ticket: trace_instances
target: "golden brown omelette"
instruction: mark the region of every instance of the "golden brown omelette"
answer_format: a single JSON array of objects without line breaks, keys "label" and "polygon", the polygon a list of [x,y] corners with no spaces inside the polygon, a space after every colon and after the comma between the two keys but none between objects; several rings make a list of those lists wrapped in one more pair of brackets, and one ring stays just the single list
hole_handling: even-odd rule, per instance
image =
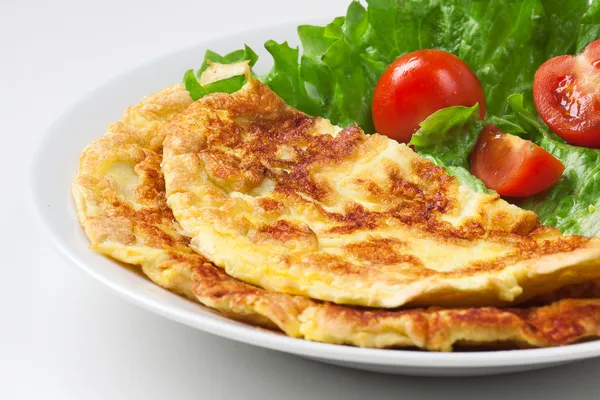
[{"label": "golden brown omelette", "polygon": [[322,118],[311,117],[289,106],[267,86],[252,78],[238,93],[207,95],[176,116],[166,129],[163,166],[169,205],[194,249],[235,278],[268,290],[289,293],[342,304],[391,308],[407,305],[463,306],[504,305],[523,301],[540,294],[553,292],[562,286],[600,279],[600,239],[561,235],[557,229],[541,227],[536,215],[508,203],[495,194],[476,193],[460,184],[442,168],[418,156],[409,147],[380,135],[365,135],[357,125],[338,129]]},{"label": "golden brown omelette", "polygon": [[[548,306],[503,310],[495,308],[440,309],[393,311],[357,308],[319,302],[303,297],[267,291],[232,278],[188,247],[188,239],[181,235],[181,229],[166,204],[164,182],[161,171],[163,129],[174,116],[184,111],[192,102],[182,85],[174,85],[145,98],[140,104],[127,110],[122,119],[109,127],[108,132],[85,149],[81,157],[78,174],[72,188],[80,220],[91,243],[91,248],[118,261],[140,266],[145,274],[160,286],[185,295],[232,318],[273,329],[280,329],[290,336],[323,342],[372,347],[416,347],[432,350],[451,350],[454,344],[477,345],[505,344],[514,347],[530,347],[564,345],[597,336],[600,332],[600,300],[586,299],[564,299]],[[578,287],[564,295],[586,296],[594,287],[584,288]]]}]

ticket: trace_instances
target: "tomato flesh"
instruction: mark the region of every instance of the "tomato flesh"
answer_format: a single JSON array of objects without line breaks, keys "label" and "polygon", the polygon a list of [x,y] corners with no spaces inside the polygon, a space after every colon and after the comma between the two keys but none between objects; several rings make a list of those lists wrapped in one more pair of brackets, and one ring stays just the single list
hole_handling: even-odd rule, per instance
[{"label": "tomato flesh", "polygon": [[536,144],[513,135],[506,134],[499,130],[495,125],[489,124],[482,130],[475,148],[471,156],[471,173],[483,181],[487,187],[496,191],[502,196],[513,197],[527,197],[548,189],[559,180],[565,168],[561,162]]},{"label": "tomato flesh", "polygon": [[421,122],[434,112],[447,107],[459,105],[466,106],[472,106],[479,102],[481,119],[485,116],[485,95],[482,87],[477,77],[466,63],[452,54],[439,50],[428,49],[417,51],[403,55],[391,64],[380,78],[375,88],[372,106],[373,119],[375,127],[378,132],[398,141],[407,143],[418,129]]},{"label": "tomato flesh", "polygon": [[600,148],[600,84],[600,39],[589,45],[582,54],[575,56],[566,55],[557,57],[547,61],[536,72],[533,89],[534,101],[539,114],[546,124],[558,135],[571,144],[595,148]]}]

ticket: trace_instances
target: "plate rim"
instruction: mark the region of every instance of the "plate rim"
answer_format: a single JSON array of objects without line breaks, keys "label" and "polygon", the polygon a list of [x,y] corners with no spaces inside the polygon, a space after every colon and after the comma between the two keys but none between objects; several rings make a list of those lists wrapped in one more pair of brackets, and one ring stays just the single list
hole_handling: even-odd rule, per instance
[{"label": "plate rim", "polygon": [[257,35],[275,32],[279,29],[293,27],[303,24],[322,24],[328,22],[323,18],[279,24],[275,24],[199,41],[192,45],[160,55],[123,71],[100,83],[70,104],[40,136],[29,168],[28,202],[48,239],[63,257],[95,279],[108,287],[121,297],[140,307],[169,319],[214,335],[239,342],[296,355],[319,359],[327,359],[358,364],[375,364],[385,366],[425,368],[456,368],[460,369],[506,367],[525,365],[537,365],[581,360],[600,356],[600,340],[557,347],[545,348],[474,352],[431,352],[411,350],[362,348],[350,346],[322,343],[290,337],[248,325],[230,325],[216,318],[193,313],[175,306],[163,304],[115,281],[95,269],[70,249],[68,243],[62,241],[47,217],[47,211],[42,202],[43,195],[36,184],[42,167],[42,155],[47,144],[61,127],[76,115],[75,111],[79,105],[92,99],[96,93],[125,79],[128,75],[157,63],[161,60],[185,54],[199,48],[208,49],[212,43],[239,38],[242,43],[244,35]]}]

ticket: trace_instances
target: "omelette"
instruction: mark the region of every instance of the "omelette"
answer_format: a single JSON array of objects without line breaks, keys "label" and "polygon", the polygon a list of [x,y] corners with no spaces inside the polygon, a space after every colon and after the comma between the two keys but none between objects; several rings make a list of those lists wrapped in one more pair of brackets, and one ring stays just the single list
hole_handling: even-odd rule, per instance
[{"label": "omelette", "polygon": [[162,169],[165,177],[167,202],[185,235],[191,238],[191,247],[235,278],[262,288],[341,304],[388,308],[404,306],[492,306],[514,304],[565,286],[600,279],[600,239],[562,235],[557,229],[540,226],[538,216],[506,202],[496,194],[477,193],[460,184],[442,168],[421,157],[407,146],[379,134],[367,135],[356,125],[341,129],[324,119],[309,116],[289,106],[268,87],[255,79],[247,69],[248,84],[234,94],[219,93],[203,97],[174,118],[166,128]]},{"label": "omelette", "polygon": [[456,345],[500,345],[514,347],[542,347],[569,344],[600,335],[600,300],[584,298],[596,293],[597,287],[592,283],[564,288],[558,296],[577,296],[556,301],[557,297],[548,295],[542,302],[550,305],[501,309],[490,307],[473,308],[389,310],[360,308],[318,301],[306,297],[265,290],[233,278],[192,249],[188,240],[167,204],[165,193],[165,182],[161,173],[162,145],[169,123],[191,105],[192,101],[182,84],[177,84],[159,91],[143,99],[140,104],[129,108],[118,122],[110,126],[104,136],[97,139],[83,151],[72,190],[79,219],[91,243],[91,249],[118,261],[138,266],[156,284],[216,310],[231,318],[266,328],[279,330],[290,336],[321,342],[383,348],[413,347],[437,351],[449,351]]}]

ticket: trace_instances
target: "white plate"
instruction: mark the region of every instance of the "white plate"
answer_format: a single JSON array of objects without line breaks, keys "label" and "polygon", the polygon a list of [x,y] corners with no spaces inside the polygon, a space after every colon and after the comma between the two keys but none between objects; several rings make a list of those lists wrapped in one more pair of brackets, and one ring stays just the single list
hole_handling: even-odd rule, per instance
[{"label": "white plate", "polygon": [[302,356],[329,363],[367,370],[410,375],[447,376],[487,375],[537,369],[592,357],[600,356],[600,341],[557,348],[487,352],[433,353],[414,351],[365,349],[317,343],[291,338],[232,321],[216,314],[201,306],[162,289],[140,275],[88,250],[88,241],[79,225],[70,192],[80,152],[89,142],[103,134],[108,125],[120,117],[128,105],[137,104],[143,96],[180,80],[187,69],[198,67],[207,48],[223,53],[239,48],[245,43],[260,51],[259,72],[264,72],[271,62],[262,45],[268,39],[287,40],[293,45],[297,44],[296,25],[285,25],[235,35],[172,54],[124,74],[103,85],[85,97],[63,115],[48,131],[39,147],[34,163],[32,177],[33,201],[40,217],[53,242],[67,258],[89,274],[127,299],[155,313],[207,332],[246,343]]}]

